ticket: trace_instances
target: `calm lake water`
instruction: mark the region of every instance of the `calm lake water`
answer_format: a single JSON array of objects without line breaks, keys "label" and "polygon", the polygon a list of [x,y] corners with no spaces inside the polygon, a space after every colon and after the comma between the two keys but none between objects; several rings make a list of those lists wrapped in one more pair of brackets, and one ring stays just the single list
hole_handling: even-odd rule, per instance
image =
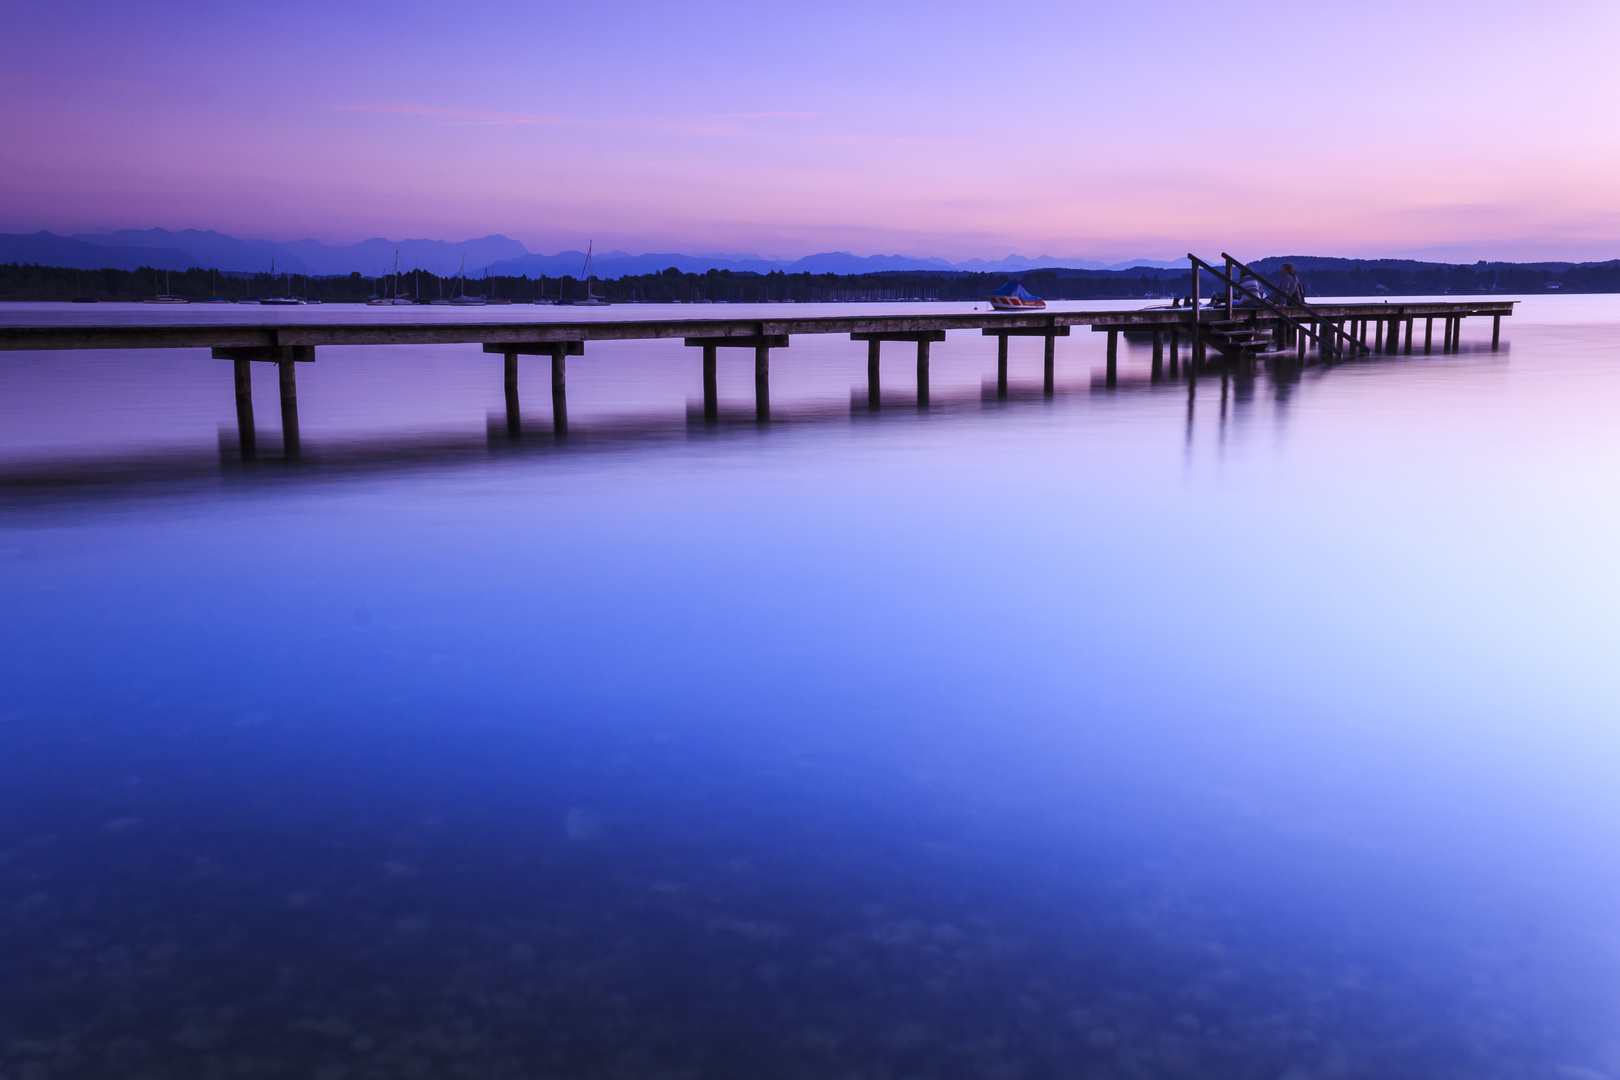
[{"label": "calm lake water", "polygon": [[[1058,344],[1056,393],[1042,394],[1039,339],[1013,339],[1009,397],[994,394],[994,341],[963,332],[934,347],[930,407],[917,408],[910,347],[886,346],[883,409],[867,410],[864,345],[806,336],[772,357],[772,423],[753,423],[751,352],[721,353],[721,424],[702,424],[700,362],[676,341],[593,345],[569,363],[569,438],[553,437],[545,360],[523,360],[523,439],[506,439],[499,359],[470,346],[325,349],[297,373],[306,461],[235,464],[231,369],[202,351],[0,354],[0,1078],[1030,1078],[1620,1077],[1620,297],[1529,298],[1490,352],[1488,320],[1465,323],[1462,353],[1310,367],[1292,376],[1149,384],[1146,346],[1123,346],[1119,387],[1102,386],[1103,336],[1081,330]],[[11,305],[3,322],[581,317],[567,312]],[[636,307],[596,317],[781,315],[790,309]],[[261,443],[278,440],[273,368],[255,372]]]}]

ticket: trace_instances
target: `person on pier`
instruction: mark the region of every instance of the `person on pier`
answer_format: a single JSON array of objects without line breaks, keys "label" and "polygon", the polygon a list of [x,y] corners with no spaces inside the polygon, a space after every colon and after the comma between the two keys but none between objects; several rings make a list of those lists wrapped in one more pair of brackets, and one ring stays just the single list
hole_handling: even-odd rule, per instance
[{"label": "person on pier", "polygon": [[1304,292],[1303,287],[1292,263],[1284,263],[1281,268],[1278,301],[1285,306],[1304,306]]}]

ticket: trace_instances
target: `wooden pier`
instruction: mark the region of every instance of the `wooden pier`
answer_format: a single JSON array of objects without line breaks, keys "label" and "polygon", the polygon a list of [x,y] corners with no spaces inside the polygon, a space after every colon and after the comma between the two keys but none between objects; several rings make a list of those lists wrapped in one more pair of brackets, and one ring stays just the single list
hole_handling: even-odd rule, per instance
[{"label": "wooden pier", "polygon": [[1515,302],[1479,299],[1450,302],[1241,306],[1228,291],[1228,303],[1216,306],[1102,311],[799,316],[776,319],[596,319],[568,322],[290,324],[0,327],[0,351],[136,349],[208,349],[214,358],[233,362],[240,454],[253,458],[257,450],[249,364],[259,362],[278,365],[283,455],[299,456],[296,366],[315,361],[318,348],[361,345],[466,344],[503,356],[507,422],[514,435],[519,429],[517,378],[520,356],[549,357],[554,428],[566,430],[566,357],[584,355],[588,343],[676,338],[702,354],[705,417],[718,416],[716,365],[720,348],[754,350],[755,414],[761,421],[770,417],[770,353],[802,335],[844,335],[867,346],[869,401],[879,404],[881,350],[884,342],[914,346],[918,405],[928,405],[930,346],[952,331],[974,331],[996,339],[998,388],[1006,394],[1009,337],[1043,337],[1045,389],[1054,388],[1057,341],[1079,326],[1107,334],[1106,377],[1111,386],[1117,378],[1119,334],[1152,335],[1152,375],[1196,380],[1205,370],[1255,364],[1307,364],[1376,353],[1413,353],[1416,323],[1423,322],[1422,353],[1434,351],[1434,323],[1442,323],[1440,351],[1456,351],[1465,318],[1491,318],[1491,347],[1499,345],[1501,318],[1512,315]]}]

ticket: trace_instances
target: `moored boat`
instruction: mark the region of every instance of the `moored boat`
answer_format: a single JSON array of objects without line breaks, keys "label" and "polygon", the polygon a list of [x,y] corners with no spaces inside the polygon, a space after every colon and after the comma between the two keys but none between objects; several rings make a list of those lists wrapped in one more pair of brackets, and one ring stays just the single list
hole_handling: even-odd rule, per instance
[{"label": "moored boat", "polygon": [[1045,300],[1028,293],[1018,282],[1010,280],[990,295],[988,299],[993,309],[1000,311],[1024,311],[1045,309]]}]

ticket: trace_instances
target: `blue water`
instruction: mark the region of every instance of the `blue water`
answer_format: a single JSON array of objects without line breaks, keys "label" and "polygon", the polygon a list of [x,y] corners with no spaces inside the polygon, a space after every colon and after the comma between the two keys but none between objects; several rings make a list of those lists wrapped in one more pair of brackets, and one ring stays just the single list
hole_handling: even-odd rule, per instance
[{"label": "blue water", "polygon": [[[298,373],[307,462],[242,468],[219,449],[234,416],[228,367],[201,352],[0,356],[0,1077],[862,1077],[1561,1077],[1620,1077],[1620,690],[1616,684],[1620,301],[1564,296],[1526,301],[1491,352],[1488,326],[1466,326],[1463,353],[1150,384],[1145,348],[1126,347],[1119,388],[1103,387],[1100,334],[1060,341],[1055,394],[1041,393],[1039,341],[1015,341],[1009,398],[995,395],[993,344],[971,333],[934,346],[930,408],[918,409],[906,347],[885,354],[883,410],[866,411],[863,345],[805,338],[773,356],[772,424],[752,423],[750,359],[722,357],[722,425],[692,420],[699,365],[677,342],[594,345],[570,363],[570,438],[551,438],[542,367],[524,368],[524,441],[504,440],[498,362],[470,346],[328,350]],[[277,434],[271,372],[257,385],[261,442]],[[62,314],[42,305],[3,314],[10,323]],[[93,317],[185,319],[106,306]]]}]

